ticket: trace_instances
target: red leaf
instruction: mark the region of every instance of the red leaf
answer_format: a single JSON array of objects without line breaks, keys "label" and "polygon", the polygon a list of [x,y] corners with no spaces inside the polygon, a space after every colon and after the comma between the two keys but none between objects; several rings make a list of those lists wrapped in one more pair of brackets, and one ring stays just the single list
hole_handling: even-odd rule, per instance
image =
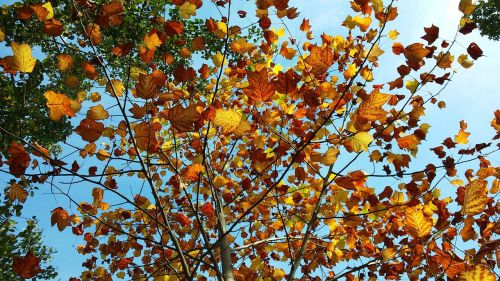
[{"label": "red leaf", "polygon": [[477,44],[473,42],[474,43],[471,43],[467,49],[468,54],[475,60],[482,56],[483,52]]}]

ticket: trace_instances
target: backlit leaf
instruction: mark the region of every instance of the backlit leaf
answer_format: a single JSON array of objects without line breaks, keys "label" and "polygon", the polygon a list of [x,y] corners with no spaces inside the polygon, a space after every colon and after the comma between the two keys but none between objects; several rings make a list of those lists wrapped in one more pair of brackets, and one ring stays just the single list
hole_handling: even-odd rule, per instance
[{"label": "backlit leaf", "polygon": [[273,96],[275,92],[275,88],[274,84],[269,81],[268,74],[267,70],[260,70],[262,71],[251,72],[247,74],[249,86],[243,89],[243,92],[247,95],[249,99],[256,101],[267,101]]},{"label": "backlit leaf", "polygon": [[58,121],[64,116],[75,117],[76,115],[74,109],[72,108],[71,101],[66,95],[57,93],[51,90],[48,91],[43,94],[47,101],[46,105],[49,109],[49,116],[51,120]]},{"label": "backlit leaf", "polygon": [[485,208],[488,201],[486,184],[488,183],[484,180],[478,180],[473,181],[465,186],[465,192],[463,205],[462,210],[463,215],[475,215],[479,214],[484,211]]},{"label": "backlit leaf", "polygon": [[334,56],[332,52],[329,48],[324,48],[313,45],[311,48],[311,52],[309,56],[304,61],[312,67],[311,72],[316,75],[320,75],[325,73],[331,66],[333,64]]},{"label": "backlit leaf", "polygon": [[460,274],[458,279],[461,281],[493,281],[497,280],[494,274],[489,270],[485,268],[481,265],[476,265],[473,269],[465,271]]},{"label": "backlit leaf", "polygon": [[367,151],[368,151],[368,146],[371,142],[373,139],[372,135],[367,132],[360,132],[355,134],[351,139],[350,137],[350,144],[354,152]]},{"label": "backlit leaf", "polygon": [[405,213],[405,224],[408,228],[408,232],[415,238],[420,238],[429,234],[431,230],[433,225],[432,218],[426,217],[423,212],[420,205],[410,208],[406,208]]},{"label": "backlit leaf", "polygon": [[12,58],[13,62],[13,68],[18,71],[28,73],[32,72],[36,63],[36,59],[32,56],[32,52],[30,46],[25,43],[20,44],[15,42],[11,42],[11,47],[14,54]]},{"label": "backlit leaf", "polygon": [[59,231],[63,231],[66,227],[71,225],[71,219],[67,211],[60,207],[57,208],[53,210],[52,211],[51,220],[51,224],[53,227],[56,223],[58,228]]}]

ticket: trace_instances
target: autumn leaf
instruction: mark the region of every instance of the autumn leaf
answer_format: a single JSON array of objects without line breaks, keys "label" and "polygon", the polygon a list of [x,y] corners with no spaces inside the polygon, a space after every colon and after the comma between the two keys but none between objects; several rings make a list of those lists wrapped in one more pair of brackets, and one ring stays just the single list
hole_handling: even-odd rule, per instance
[{"label": "autumn leaf", "polygon": [[142,98],[145,99],[153,99],[157,97],[158,97],[159,92],[158,94],[157,88],[158,88],[157,82],[152,74],[147,75],[143,74],[139,74],[139,81],[136,86],[136,90],[137,96]]},{"label": "autumn leaf", "polygon": [[89,142],[93,142],[100,138],[104,130],[104,125],[101,123],[85,117],[75,129],[75,133],[76,132],[81,136],[83,140]]},{"label": "autumn leaf", "polygon": [[423,47],[423,44],[419,43],[415,43],[408,46],[404,49],[404,54],[407,59],[411,64],[418,65],[422,62],[423,58],[425,58],[430,52],[431,51]]},{"label": "autumn leaf", "polygon": [[14,176],[18,177],[24,174],[30,163],[31,159],[29,155],[25,150],[23,146],[13,141],[7,149],[9,156],[7,163],[9,166],[9,172]]},{"label": "autumn leaf", "polygon": [[215,216],[215,211],[213,205],[209,202],[207,202],[201,206],[200,209],[201,213],[208,217],[211,218]]},{"label": "autumn leaf", "polygon": [[455,139],[454,139],[457,144],[465,144],[469,143],[468,139],[467,139],[470,134],[470,133],[465,131],[467,128],[467,123],[463,120],[461,121],[460,122],[460,129],[457,135],[455,135]]},{"label": "autumn leaf", "polygon": [[353,137],[349,138],[349,142],[350,146],[354,152],[367,151],[368,151],[368,146],[371,142],[373,139],[372,135],[367,132],[357,132]]},{"label": "autumn leaf", "polygon": [[67,71],[73,68],[74,64],[74,60],[72,56],[67,54],[58,54],[57,56],[56,54],[57,64],[57,68],[63,72]]},{"label": "autumn leaf", "polygon": [[304,60],[307,64],[311,66],[311,73],[315,75],[321,75],[325,73],[332,65],[334,60],[334,56],[332,51],[328,48],[324,48],[312,45],[310,50],[311,52],[309,56]]},{"label": "autumn leaf", "polygon": [[107,110],[100,104],[99,105],[93,106],[87,111],[87,118],[94,120],[104,120],[108,118],[109,116],[109,114]]},{"label": "autumn leaf", "polygon": [[489,200],[487,196],[487,190],[486,186],[487,182],[484,180],[480,180],[478,179],[473,181],[465,186],[465,191],[464,200],[462,208],[462,213],[465,215],[475,215],[479,214],[484,211],[486,205]]},{"label": "autumn leaf", "polygon": [[42,272],[39,265],[41,260],[40,258],[35,256],[30,250],[25,256],[17,256],[13,257],[12,270],[19,276],[24,279],[29,279],[35,277],[38,273]]},{"label": "autumn leaf", "polygon": [[103,40],[103,36],[101,32],[99,24],[91,23],[86,26],[86,34],[93,45],[97,45],[101,44]]},{"label": "autumn leaf", "polygon": [[218,126],[222,128],[224,132],[232,132],[237,131],[240,127],[244,127],[248,130],[250,126],[247,121],[242,118],[243,117],[242,113],[234,110],[217,109],[215,115],[214,121],[214,125]]},{"label": "autumn leaf", "polygon": [[161,47],[162,42],[158,36],[159,35],[155,32],[151,32],[148,34],[146,34],[143,41],[147,48],[151,50],[156,50],[160,45]]},{"label": "autumn leaf", "polygon": [[325,153],[322,156],[321,160],[320,160],[322,164],[326,166],[330,166],[334,164],[336,162],[339,151],[336,147],[329,147]]},{"label": "autumn leaf", "polygon": [[489,270],[485,268],[481,265],[476,265],[473,269],[469,270],[463,272],[459,275],[458,280],[463,281],[493,281],[497,280],[494,274]]},{"label": "autumn leaf", "polygon": [[179,12],[181,17],[185,19],[189,19],[191,16],[195,16],[196,14],[196,5],[192,4],[188,1],[187,1],[179,7]]},{"label": "autumn leaf", "polygon": [[250,99],[254,101],[267,101],[273,96],[275,92],[275,88],[274,84],[269,81],[268,74],[267,70],[263,70],[254,72],[250,72],[247,74],[249,86],[243,89],[243,91],[248,97]]},{"label": "autumn leaf", "polygon": [[195,163],[191,165],[185,168],[182,172],[183,177],[192,181],[194,181],[198,180],[198,174],[204,171],[204,166],[198,163]]},{"label": "autumn leaf", "polygon": [[422,37],[421,38],[427,41],[429,46],[430,45],[439,37],[439,27],[433,25],[430,27],[425,27],[424,30],[426,34]]},{"label": "autumn leaf", "polygon": [[472,5],[472,0],[460,0],[459,5],[459,11],[460,11],[466,15],[470,15],[474,11],[476,6],[473,3]]},{"label": "autumn leaf", "polygon": [[56,223],[58,228],[59,231],[63,231],[66,227],[71,225],[71,219],[67,211],[60,207],[53,209],[52,211],[51,220],[51,224],[53,227]]},{"label": "autumn leaf", "polygon": [[135,137],[137,148],[145,151],[152,152],[157,151],[160,145],[161,141],[156,135],[161,129],[161,124],[157,122],[149,123],[144,121],[134,126]]},{"label": "autumn leaf", "polygon": [[197,109],[195,105],[192,105],[186,108],[185,108],[180,104],[178,104],[172,108],[168,112],[168,119],[171,123],[172,127],[176,130],[180,132],[190,132],[195,131],[195,123],[200,119],[200,114]]},{"label": "autumn leaf", "polygon": [[433,225],[432,218],[426,217],[421,209],[422,205],[418,205],[410,208],[406,208],[405,213],[405,224],[408,228],[408,232],[415,238],[421,238],[429,234],[431,230]]},{"label": "autumn leaf", "polygon": [[371,62],[375,62],[378,61],[378,57],[384,53],[384,51],[377,45],[379,44],[375,44],[371,49],[365,49],[364,53],[363,54],[364,57],[367,57],[367,60]]},{"label": "autumn leaf", "polygon": [[474,63],[470,60],[469,59],[467,54],[463,54],[459,56],[457,62],[463,67],[467,69],[471,67]]},{"label": "autumn leaf", "polygon": [[11,58],[12,58],[12,65],[13,69],[21,72],[30,73],[32,72],[34,68],[36,63],[36,59],[32,56],[32,52],[30,46],[25,43],[20,44],[16,42],[11,42],[11,47],[14,54]]},{"label": "autumn leaf", "polygon": [[388,94],[381,93],[377,90],[375,90],[365,99],[361,103],[356,113],[362,118],[369,121],[384,120],[387,113],[382,107],[392,96]]},{"label": "autumn leaf", "polygon": [[57,93],[51,90],[48,91],[43,94],[47,101],[46,105],[49,109],[49,118],[54,121],[58,121],[64,116],[75,117],[76,115],[71,103],[71,101],[66,95]]},{"label": "autumn leaf", "polygon": [[7,199],[8,197],[10,201],[13,202],[17,200],[22,203],[24,203],[26,200],[29,193],[17,183],[12,183],[6,195],[7,195]]}]

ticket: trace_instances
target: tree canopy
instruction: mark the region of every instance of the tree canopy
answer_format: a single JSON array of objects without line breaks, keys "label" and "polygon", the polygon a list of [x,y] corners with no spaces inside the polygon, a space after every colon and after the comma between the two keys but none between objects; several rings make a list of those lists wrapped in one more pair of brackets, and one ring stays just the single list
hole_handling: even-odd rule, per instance
[{"label": "tree canopy", "polygon": [[[51,224],[60,231],[70,231],[82,242],[75,251],[86,257],[81,274],[70,280],[288,280],[423,279],[494,280],[498,278],[500,231],[498,216],[499,169],[493,160],[499,150],[500,109],[492,114],[491,133],[480,143],[470,143],[467,122],[462,120],[446,139],[431,142],[432,157],[420,158],[432,132],[423,118],[429,108],[446,108],[440,94],[452,79],[455,68],[468,69],[484,54],[476,42],[463,43],[475,25],[472,17],[475,7],[470,0],[457,3],[463,15],[453,40],[440,39],[438,26],[423,27],[422,37],[407,45],[398,41],[399,31],[390,25],[399,14],[395,1],[354,0],[338,34],[316,34],[310,24],[288,0],[229,1],[176,0],[162,1],[81,0],[44,2],[27,0],[2,8],[0,38],[12,54],[0,59],[3,86],[8,90],[0,102],[7,121],[0,124],[0,132],[9,143],[0,160],[0,170],[11,177],[4,194],[9,202],[23,203],[29,189],[36,185],[47,186],[62,201],[51,211]],[[31,253],[13,258],[11,268],[23,278],[34,278],[41,258]],[[400,63],[395,69],[384,68],[384,60],[389,56]],[[46,146],[63,139],[57,154]],[[9,122],[25,118],[29,125]],[[455,48],[459,39],[465,49]]]},{"label": "tree canopy", "polygon": [[489,0],[485,1],[479,1],[474,11],[471,16],[473,20],[477,25],[481,33],[481,35],[486,36],[490,39],[498,41],[500,38],[500,0]]}]

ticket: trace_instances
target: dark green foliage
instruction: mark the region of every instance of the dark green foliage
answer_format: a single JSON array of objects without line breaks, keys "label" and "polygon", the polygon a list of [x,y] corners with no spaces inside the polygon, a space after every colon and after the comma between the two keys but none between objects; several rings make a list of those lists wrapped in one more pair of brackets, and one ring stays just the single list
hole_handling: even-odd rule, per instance
[{"label": "dark green foliage", "polygon": [[500,40],[500,0],[492,0],[484,1],[485,0],[478,2],[477,6],[472,15],[472,19],[476,22],[480,31],[481,35],[486,36],[490,39],[496,41]]}]

